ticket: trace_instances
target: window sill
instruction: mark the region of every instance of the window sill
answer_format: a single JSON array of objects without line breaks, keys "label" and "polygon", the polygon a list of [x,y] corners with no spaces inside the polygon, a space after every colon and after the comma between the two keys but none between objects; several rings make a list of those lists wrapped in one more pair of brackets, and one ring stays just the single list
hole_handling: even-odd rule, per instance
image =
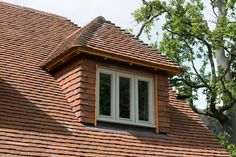
[{"label": "window sill", "polygon": [[97,126],[91,126],[89,125],[85,126],[86,128],[94,130],[106,132],[110,132],[120,134],[124,134],[136,136],[141,137],[159,138],[169,140],[170,138],[170,136],[166,134],[157,134],[154,130],[154,128],[142,127],[138,126],[134,126],[125,124],[121,124],[110,122],[97,121]]},{"label": "window sill", "polygon": [[105,122],[118,124],[123,125],[127,125],[140,127],[155,128],[155,126],[149,122],[143,121],[138,122],[140,123],[135,123],[130,120],[131,121],[127,120],[121,120],[123,119],[117,120],[110,119],[103,117],[97,117],[97,120],[100,121]]}]

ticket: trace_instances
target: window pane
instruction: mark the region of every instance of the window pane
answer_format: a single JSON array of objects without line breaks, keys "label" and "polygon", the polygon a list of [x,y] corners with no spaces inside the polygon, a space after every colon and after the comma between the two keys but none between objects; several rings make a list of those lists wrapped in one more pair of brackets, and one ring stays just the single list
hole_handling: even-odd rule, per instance
[{"label": "window pane", "polygon": [[138,107],[139,115],[139,120],[148,121],[149,119],[147,118],[149,117],[148,113],[149,115],[148,110],[148,93],[149,95],[148,90],[148,82],[142,81],[139,80],[138,83],[138,105],[139,109]]},{"label": "window pane", "polygon": [[100,73],[100,79],[99,96],[99,106],[100,104],[99,109],[99,114],[102,115],[111,116],[111,83],[112,85],[111,75],[102,73]]},{"label": "window pane", "polygon": [[119,116],[123,118],[130,118],[130,79],[128,78],[120,77],[119,80],[119,88],[120,86],[119,91],[120,95],[119,96],[119,104],[120,102],[119,107],[120,111]]}]

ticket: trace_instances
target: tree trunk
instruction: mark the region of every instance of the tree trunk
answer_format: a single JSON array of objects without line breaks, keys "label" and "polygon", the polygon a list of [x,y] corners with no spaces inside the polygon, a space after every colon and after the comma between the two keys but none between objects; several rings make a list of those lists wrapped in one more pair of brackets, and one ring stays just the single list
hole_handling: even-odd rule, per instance
[{"label": "tree trunk", "polygon": [[[229,136],[229,141],[235,144],[236,144],[236,103],[234,106],[227,111],[227,113],[226,113],[229,118],[229,120],[225,123],[222,125],[223,131],[225,131]],[[219,67],[219,66],[223,68],[225,70],[228,68],[229,64],[230,64],[228,59],[225,54],[224,48],[223,47],[219,47],[216,51],[215,55],[216,59],[217,66]],[[219,22],[221,18],[226,16],[226,8],[225,1],[223,0],[218,0],[217,2],[218,14],[218,18],[217,25],[221,25]],[[232,81],[232,76],[230,70],[229,70],[225,76],[225,80],[228,81]],[[219,45],[223,44],[222,45],[224,44],[223,35],[220,40],[221,40],[222,43]]]},{"label": "tree trunk", "polygon": [[224,131],[229,137],[228,139],[230,143],[236,144],[236,113],[235,115],[236,111],[236,105],[234,105],[228,112],[228,116],[230,119],[226,122],[223,124],[222,125],[222,131]]},{"label": "tree trunk", "polygon": [[229,123],[230,121],[229,125],[230,124],[229,126],[231,127],[230,138],[230,142],[234,143],[235,145],[236,143],[236,105],[235,105],[229,110],[228,114],[230,119]]},{"label": "tree trunk", "polygon": [[[230,138],[229,139],[232,143],[236,144],[236,105],[232,105],[234,106],[228,110],[226,114],[229,119],[227,122],[222,125],[223,131],[224,131],[228,134]],[[220,66],[224,69],[226,69],[229,63],[228,62],[227,58],[225,57],[224,50],[221,48],[219,48],[216,52],[216,56],[217,66]],[[228,72],[225,77],[225,80],[230,81],[231,81],[232,77],[230,73],[231,72]]]},{"label": "tree trunk", "polygon": [[[228,134],[230,138],[229,139],[230,142],[236,144],[236,104],[226,112],[226,114],[229,119],[227,122],[222,125],[223,131],[224,131]],[[220,48],[216,53],[216,57],[217,65],[223,67],[221,68],[226,69],[228,65],[226,64],[229,64],[227,59],[224,54],[224,50],[223,50]],[[230,81],[232,81],[232,77],[230,73],[231,72],[228,72],[225,77],[225,80]]]}]

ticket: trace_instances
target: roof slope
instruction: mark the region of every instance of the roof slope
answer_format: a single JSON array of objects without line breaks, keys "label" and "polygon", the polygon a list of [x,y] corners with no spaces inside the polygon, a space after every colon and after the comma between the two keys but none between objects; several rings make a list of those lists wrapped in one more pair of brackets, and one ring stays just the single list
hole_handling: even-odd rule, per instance
[{"label": "roof slope", "polygon": [[167,57],[161,54],[157,51],[149,47],[141,41],[131,35],[113,24],[112,22],[106,21],[103,17],[99,16],[92,21],[84,27],[79,30],[77,30],[66,38],[48,57],[47,60],[42,64],[44,65],[50,62],[59,56],[63,55],[66,51],[68,49],[75,46],[80,46],[94,49],[95,50],[99,50],[110,54],[114,54],[118,57],[120,56],[127,57],[132,60],[133,59],[141,61],[146,61],[150,63],[153,63],[157,65],[169,68],[172,68],[180,71],[181,68]]},{"label": "roof slope", "polygon": [[77,30],[77,27],[67,20],[60,17],[0,2],[0,87],[0,152],[1,156],[81,156],[85,155],[90,156],[109,155],[116,156],[191,156],[227,156],[225,150],[221,148],[208,129],[203,124],[196,114],[182,101],[175,99],[174,93],[170,93],[171,107],[171,134],[168,136],[162,135],[150,136],[143,136],[123,131],[114,131],[84,126],[78,123],[65,98],[58,84],[53,77],[38,66],[65,37]]}]

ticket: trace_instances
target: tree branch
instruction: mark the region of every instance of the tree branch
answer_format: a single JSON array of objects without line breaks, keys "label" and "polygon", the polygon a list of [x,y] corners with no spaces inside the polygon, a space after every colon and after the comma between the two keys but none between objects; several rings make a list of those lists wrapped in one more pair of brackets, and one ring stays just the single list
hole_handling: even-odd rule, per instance
[{"label": "tree branch", "polygon": [[[214,84],[215,85],[217,80],[215,66],[213,58],[213,52],[210,44],[204,39],[198,36],[197,36],[194,34],[187,32],[185,33],[187,34],[181,34],[167,29],[165,29],[169,32],[173,34],[175,34],[181,37],[183,37],[183,35],[194,37],[202,42],[207,48],[208,56],[211,68],[212,77],[212,81]],[[207,83],[201,76],[197,71],[194,65],[193,59],[194,58],[190,56],[191,62],[193,66],[193,68],[195,72],[197,75],[206,86],[211,90],[208,84]],[[191,50],[193,49],[188,45],[186,41],[184,41],[189,49],[191,53],[192,56],[195,53]]]},{"label": "tree branch", "polygon": [[153,7],[150,3],[151,2],[147,2],[144,0],[142,0],[143,4],[149,7],[149,15],[145,18],[148,19],[149,19],[151,15],[150,16],[151,11],[152,13]]},{"label": "tree branch", "polygon": [[190,52],[190,60],[194,71],[199,79],[204,83],[205,87],[210,88],[208,84],[207,83],[198,72],[196,68],[193,60],[193,56],[194,52],[193,53],[192,49],[186,41],[184,41],[186,45]]},{"label": "tree branch", "polygon": [[152,20],[162,14],[163,13],[159,13],[159,14],[154,15],[145,22],[143,23],[137,35],[136,34],[136,38],[139,38],[147,24],[150,24],[148,23],[152,22]]},{"label": "tree branch", "polygon": [[[211,68],[212,76],[212,80],[214,84],[215,84],[217,80],[215,79],[217,79],[216,74],[215,66],[213,58],[213,54],[212,56],[213,53],[211,44],[208,43],[204,38],[204,37],[197,36],[196,34],[193,34],[189,32],[185,32],[187,36],[191,36],[194,37],[199,40],[206,46],[208,51],[206,52],[208,52],[208,56]],[[191,23],[185,23],[188,25],[191,27],[192,27]]]},{"label": "tree branch", "polygon": [[[216,110],[216,104],[215,102],[216,98],[216,94],[214,90],[213,91],[212,86],[211,88],[198,72],[194,64],[193,57],[194,51],[193,53],[192,49],[186,41],[185,42],[185,43],[188,48],[190,52],[190,58],[192,65],[193,68],[198,77],[210,91],[211,92],[210,103],[210,110],[213,114]],[[216,77],[215,80],[216,82]]]},{"label": "tree branch", "polygon": [[179,81],[183,82],[188,86],[192,88],[196,88],[197,89],[202,88],[206,88],[208,87],[203,84],[195,84],[194,82],[188,81],[182,78],[175,78],[171,80],[175,81]]},{"label": "tree branch", "polygon": [[220,113],[222,113],[227,110],[229,110],[234,104],[235,106],[236,100],[236,99],[232,101],[226,105],[224,105],[218,109]]},{"label": "tree branch", "polygon": [[213,54],[210,44],[208,47],[207,45],[208,51],[208,56],[211,68],[212,77],[212,81],[215,85],[217,80],[215,66],[213,58]]},{"label": "tree branch", "polygon": [[188,104],[190,105],[190,106],[194,112],[202,115],[213,117],[213,116],[210,112],[209,113],[207,109],[206,111],[197,109],[193,104],[193,102]]},{"label": "tree branch", "polygon": [[212,77],[212,81],[215,85],[217,80],[216,73],[215,64],[213,58],[213,53],[211,45],[203,38],[200,37],[193,34],[191,35],[195,37],[199,40],[202,41],[205,46],[206,46],[208,51],[207,51],[210,64],[211,68]]},{"label": "tree branch", "polygon": [[142,0],[142,2],[144,5],[148,5],[149,7],[149,3],[144,0]]},{"label": "tree branch", "polygon": [[218,18],[218,16],[216,12],[215,11],[215,4],[214,0],[210,0],[211,4],[212,10],[215,16]]},{"label": "tree branch", "polygon": [[160,7],[159,13],[156,14],[152,16],[150,14],[152,12],[153,8],[152,4],[149,2],[144,1],[146,0],[142,0],[143,4],[149,7],[149,15],[146,19],[149,19],[143,23],[139,31],[136,36],[136,38],[139,38],[143,31],[146,26],[150,23],[156,18],[162,14],[166,12],[168,15],[172,16],[168,10],[160,4],[159,9]]},{"label": "tree branch", "polygon": [[236,56],[232,56],[231,54],[231,56],[228,63],[227,67],[224,72],[220,79],[223,81],[223,77],[224,79],[226,75],[230,70],[231,64],[232,64],[236,57]]}]

